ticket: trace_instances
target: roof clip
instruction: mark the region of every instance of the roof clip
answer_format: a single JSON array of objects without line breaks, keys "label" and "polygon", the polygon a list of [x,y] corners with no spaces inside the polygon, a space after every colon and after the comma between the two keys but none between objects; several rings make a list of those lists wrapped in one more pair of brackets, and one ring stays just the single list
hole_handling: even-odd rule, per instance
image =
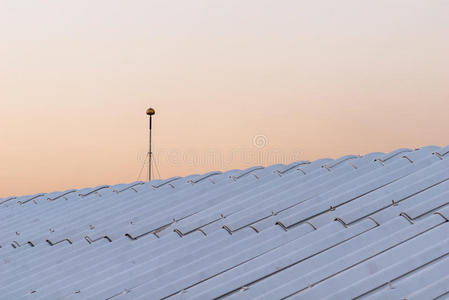
[{"label": "roof clip", "polygon": [[307,221],[305,221],[304,224],[306,224],[310,225],[313,229],[313,230],[317,230],[316,226],[315,226],[311,223]]},{"label": "roof clip", "polygon": [[58,199],[63,198],[66,200],[68,199],[65,196],[71,193],[76,192],[76,191],[77,190],[73,189],[71,190],[70,190],[61,194],[60,195],[53,198],[47,198],[48,201],[54,201]]},{"label": "roof clip", "polygon": [[37,204],[37,201],[36,203],[35,199],[43,196],[46,194],[39,194],[37,195],[32,197],[24,201],[19,200],[19,201],[16,202],[21,205],[22,205],[31,201],[33,201],[33,203]]},{"label": "roof clip", "polygon": [[103,235],[105,236],[102,236],[96,239],[92,239],[88,236],[85,236],[85,240],[90,244],[91,244],[102,239],[105,239],[111,243],[112,242],[111,237],[110,239],[107,235]]},{"label": "roof clip", "polygon": [[373,160],[375,161],[373,162],[378,162],[383,166],[385,166],[385,164],[383,160],[379,158],[377,158]]},{"label": "roof clip", "polygon": [[334,219],[334,221],[338,221],[339,222],[346,228],[348,227],[348,223],[347,225],[346,222],[342,219],[338,217]]},{"label": "roof clip", "polygon": [[168,179],[161,183],[157,185],[152,184],[151,186],[154,190],[155,189],[159,188],[165,185],[168,185],[172,187],[173,188],[174,188],[176,187],[172,184],[170,183],[176,180],[181,179],[181,177],[173,177],[169,179]]},{"label": "roof clip", "polygon": [[70,244],[74,244],[73,243],[69,238],[65,238],[67,239],[64,239],[54,243],[51,241],[47,239],[46,242],[51,246],[53,246],[61,243],[66,242]]},{"label": "roof clip", "polygon": [[251,174],[257,179],[259,179],[259,177],[252,172],[254,172],[258,170],[264,169],[264,167],[259,166],[257,167],[250,168],[250,169],[243,172],[237,176],[228,176],[234,181],[236,181],[241,178],[249,174]]},{"label": "roof clip", "polygon": [[411,163],[413,164],[414,163],[413,160],[410,159],[407,155],[403,155],[402,157],[401,155],[401,158],[405,158],[406,159]]},{"label": "roof clip", "polygon": [[203,234],[205,236],[207,236],[206,232],[204,232],[201,228],[197,228],[197,229],[190,231],[184,234],[185,233],[183,233],[178,229],[174,229],[173,231],[177,233],[181,238],[185,236],[195,232],[199,232]]},{"label": "roof clip", "polygon": [[331,171],[333,171],[330,169],[332,168],[326,165],[322,165],[321,168],[323,168],[330,172]]},{"label": "roof clip", "polygon": [[137,193],[138,191],[135,189],[134,188],[135,186],[144,184],[144,182],[140,181],[139,181],[124,188],[119,190],[114,189],[113,192],[116,192],[114,193],[118,194],[129,189],[130,190],[132,190]]},{"label": "roof clip", "polygon": [[445,215],[437,211],[438,212],[434,212],[434,214],[437,214],[441,216],[445,221],[446,222],[448,222],[449,220]]},{"label": "roof clip", "polygon": [[15,248],[21,247],[25,245],[30,245],[30,247],[34,247],[34,245],[31,241],[27,241],[26,243],[21,244],[16,241],[13,241],[11,244],[12,247]]},{"label": "roof clip", "polygon": [[287,231],[288,227],[284,225],[281,221],[278,221],[274,224],[279,226],[283,229],[285,230],[283,231]]},{"label": "roof clip", "polygon": [[414,219],[410,217],[407,213],[403,212],[402,212],[398,215],[404,217],[410,224],[414,224],[413,219],[414,221]]},{"label": "roof clip", "polygon": [[301,161],[297,163],[296,163],[285,169],[281,171],[282,170],[276,170],[272,172],[281,176],[285,173],[296,168],[298,168],[295,170],[301,170],[304,174],[305,175],[304,171],[303,171],[300,169],[299,168],[300,165],[309,164],[311,163],[308,161]]},{"label": "roof clip", "polygon": [[295,170],[302,172],[304,176],[305,174],[306,176],[306,172],[300,168],[298,168]]},{"label": "roof clip", "polygon": [[347,228],[352,224],[360,221],[369,219],[370,220],[374,223],[375,223],[376,227],[381,225],[377,222],[374,218],[370,216],[366,216],[365,218],[360,218],[357,220],[352,221],[348,223],[347,223],[342,219],[338,217],[333,220],[339,222],[346,228]]},{"label": "roof clip", "polygon": [[172,223],[169,223],[160,227],[149,231],[136,236],[133,236],[129,233],[127,233],[123,236],[125,236],[132,240],[136,240],[139,239],[144,236],[151,234],[155,235],[158,239],[160,237],[156,234],[166,229],[172,225]]},{"label": "roof clip", "polygon": [[87,192],[83,194],[81,194],[81,193],[77,196],[84,197],[88,196],[92,194],[96,194],[100,196],[100,197],[102,196],[99,192],[100,190],[105,189],[111,187],[108,185],[103,185],[105,186],[101,186]]},{"label": "roof clip", "polygon": [[200,228],[196,230],[200,232],[205,236],[207,236],[206,232],[205,232]]},{"label": "roof clip", "polygon": [[181,236],[181,238],[185,235],[178,229],[174,229],[173,231],[179,235],[180,238]]},{"label": "roof clip", "polygon": [[203,174],[200,178],[193,180],[188,180],[187,183],[191,183],[193,185],[200,182],[213,176],[223,174],[220,172],[212,172],[208,173],[204,175]]},{"label": "roof clip", "polygon": [[441,154],[437,152],[434,152],[431,154],[437,157],[441,160],[445,159],[443,157],[443,155],[441,155]]},{"label": "roof clip", "polygon": [[231,236],[232,234],[232,230],[228,227],[225,225],[221,227],[226,230]]},{"label": "roof clip", "polygon": [[259,233],[259,230],[255,227],[251,225],[247,226],[252,229],[257,233]]}]

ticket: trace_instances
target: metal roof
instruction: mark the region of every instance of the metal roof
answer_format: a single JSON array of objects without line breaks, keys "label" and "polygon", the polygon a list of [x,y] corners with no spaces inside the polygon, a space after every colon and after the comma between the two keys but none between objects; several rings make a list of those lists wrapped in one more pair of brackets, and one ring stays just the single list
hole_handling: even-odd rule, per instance
[{"label": "metal roof", "polygon": [[390,153],[372,153],[361,156],[348,155],[335,160],[329,159],[239,170],[116,185],[0,199],[0,299],[246,299],[441,299],[449,295],[449,147],[428,146],[416,150],[399,149]]}]

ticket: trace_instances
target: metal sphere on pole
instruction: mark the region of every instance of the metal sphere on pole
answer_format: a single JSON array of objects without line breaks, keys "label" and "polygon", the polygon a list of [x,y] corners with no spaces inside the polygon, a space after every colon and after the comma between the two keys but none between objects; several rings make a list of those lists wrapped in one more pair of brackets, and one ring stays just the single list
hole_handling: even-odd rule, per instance
[{"label": "metal sphere on pole", "polygon": [[152,149],[151,151],[152,143],[152,116],[155,115],[155,110],[152,108],[148,108],[146,111],[146,113],[149,117],[149,146],[148,155],[149,159],[148,176],[148,181],[151,181],[151,167]]}]

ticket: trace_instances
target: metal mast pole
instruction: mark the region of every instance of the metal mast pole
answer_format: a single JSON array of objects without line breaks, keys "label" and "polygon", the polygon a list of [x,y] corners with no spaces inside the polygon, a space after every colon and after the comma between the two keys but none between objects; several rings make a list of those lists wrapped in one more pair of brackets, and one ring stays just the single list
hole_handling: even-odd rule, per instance
[{"label": "metal mast pole", "polygon": [[151,181],[151,163],[152,153],[151,149],[152,135],[152,117],[150,114],[149,121],[149,153],[148,151],[149,159],[148,177],[148,181]]},{"label": "metal mast pole", "polygon": [[146,113],[149,117],[149,146],[148,155],[149,159],[148,176],[148,181],[151,181],[151,170],[152,148],[152,117],[155,113],[155,110],[152,108],[148,108],[150,109],[147,109]]}]

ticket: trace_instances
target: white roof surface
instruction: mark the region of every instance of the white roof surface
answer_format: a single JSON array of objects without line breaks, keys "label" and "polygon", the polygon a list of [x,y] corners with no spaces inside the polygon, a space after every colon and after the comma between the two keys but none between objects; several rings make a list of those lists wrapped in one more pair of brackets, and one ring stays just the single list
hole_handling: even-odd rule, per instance
[{"label": "white roof surface", "polygon": [[330,159],[229,171],[143,182],[0,199],[0,299],[285,299],[445,299],[449,296],[449,147],[428,146],[417,150],[399,149],[388,154],[372,153],[362,156],[347,156],[334,160]]}]

